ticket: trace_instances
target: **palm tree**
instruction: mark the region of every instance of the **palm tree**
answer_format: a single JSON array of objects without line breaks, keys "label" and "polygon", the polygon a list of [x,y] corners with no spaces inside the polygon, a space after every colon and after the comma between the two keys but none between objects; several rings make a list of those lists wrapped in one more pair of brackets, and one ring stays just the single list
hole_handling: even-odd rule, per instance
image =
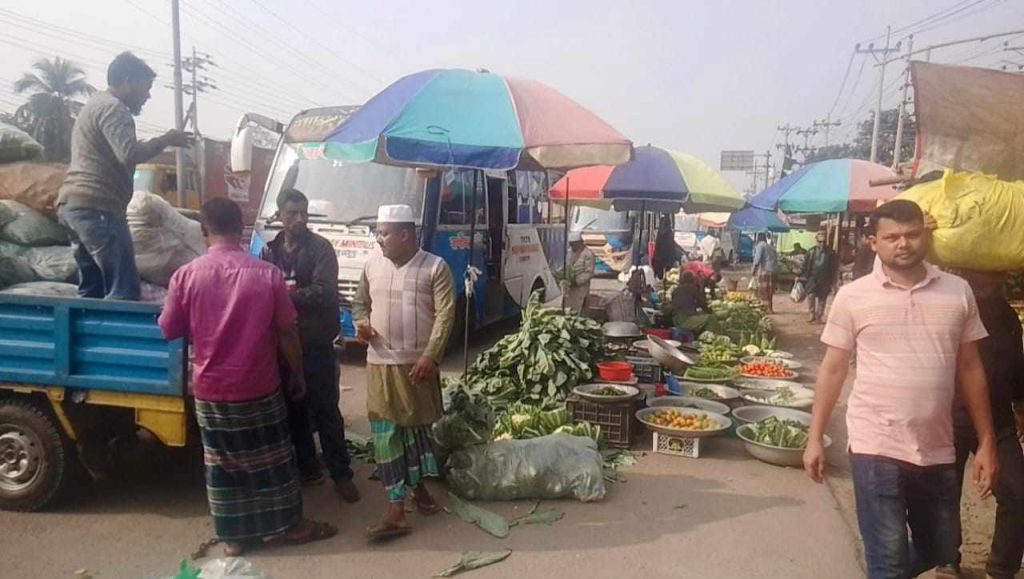
[{"label": "palm tree", "polygon": [[52,60],[41,59],[32,66],[33,71],[24,74],[12,87],[17,94],[29,94],[28,102],[20,107],[14,114],[14,122],[44,146],[47,159],[66,162],[70,157],[70,141],[75,118],[83,104],[75,98],[90,96],[96,90],[87,82],[84,70],[70,60],[56,57]]}]

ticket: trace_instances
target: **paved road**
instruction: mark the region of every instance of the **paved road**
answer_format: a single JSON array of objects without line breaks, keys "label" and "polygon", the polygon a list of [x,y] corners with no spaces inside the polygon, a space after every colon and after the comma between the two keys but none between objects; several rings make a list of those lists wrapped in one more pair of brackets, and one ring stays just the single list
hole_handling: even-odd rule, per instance
[{"label": "paved road", "polygon": [[[553,525],[515,528],[506,540],[497,540],[447,514],[425,519],[413,514],[414,534],[390,545],[369,546],[361,531],[381,514],[384,504],[376,482],[368,481],[369,468],[360,464],[356,472],[365,500],[354,506],[341,504],[325,485],[305,492],[307,514],[339,525],[342,534],[327,542],[294,549],[255,553],[249,558],[276,578],[365,577],[428,577],[456,561],[461,551],[512,549],[514,554],[503,563],[473,573],[472,577],[631,577],[862,578],[854,536],[828,487],[811,484],[799,470],[770,467],[747,457],[737,439],[710,440],[699,460],[648,454],[626,473],[628,482],[610,486],[606,501],[586,505],[562,500],[550,504],[567,512],[565,518]],[[70,577],[76,569],[88,569],[97,579],[171,576],[182,559],[211,535],[198,457],[195,453],[150,448],[110,479],[94,486],[49,512],[32,514],[0,513],[0,550],[4,560],[0,577]],[[368,433],[363,404],[363,375],[357,361],[343,367],[343,406],[351,430]],[[529,507],[527,503],[495,503],[487,506],[511,517]],[[446,371],[461,369],[461,355],[446,361]],[[473,339],[481,347],[496,338],[494,332]]]}]

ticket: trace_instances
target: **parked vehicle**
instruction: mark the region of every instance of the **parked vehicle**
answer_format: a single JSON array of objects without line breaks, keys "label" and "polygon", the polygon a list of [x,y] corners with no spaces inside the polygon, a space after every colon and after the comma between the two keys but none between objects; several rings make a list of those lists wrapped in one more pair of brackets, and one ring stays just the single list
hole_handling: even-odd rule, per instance
[{"label": "parked vehicle", "polygon": [[42,508],[64,490],[93,454],[118,437],[133,437],[137,428],[146,429],[165,446],[185,447],[188,429],[187,346],[183,340],[166,341],[157,324],[160,305],[134,302],[29,296],[0,293],[0,442],[0,509],[30,511]]},{"label": "parked vehicle", "polygon": [[[258,256],[265,244],[280,232],[275,198],[285,189],[297,188],[310,199],[310,229],[332,241],[339,261],[338,291],[342,299],[342,336],[350,341],[356,337],[350,309],[364,264],[372,252],[378,251],[373,227],[379,205],[406,203],[414,208],[422,247],[444,258],[453,271],[458,302],[464,305],[466,272],[471,264],[476,271],[472,326],[477,327],[516,314],[533,291],[542,291],[548,300],[560,295],[551,267],[559,267],[565,251],[564,208],[548,201],[546,176],[538,172],[488,172],[464,170],[422,170],[369,163],[350,163],[339,161],[325,138],[350,115],[352,107],[331,107],[304,111],[291,120],[278,147],[251,242],[251,252]],[[245,171],[251,144],[243,128],[232,144],[232,168]]]}]

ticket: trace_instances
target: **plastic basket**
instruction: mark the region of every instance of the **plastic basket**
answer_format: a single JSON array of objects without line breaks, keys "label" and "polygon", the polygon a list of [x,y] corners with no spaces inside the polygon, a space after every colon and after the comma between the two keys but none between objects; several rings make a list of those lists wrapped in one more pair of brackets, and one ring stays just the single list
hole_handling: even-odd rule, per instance
[{"label": "plastic basket", "polygon": [[659,384],[663,382],[663,368],[657,361],[650,357],[640,356],[626,356],[623,358],[633,366],[634,375],[639,379],[640,383],[649,384]]},{"label": "plastic basket", "polygon": [[636,420],[634,415],[638,407],[639,398],[629,401],[613,403],[597,403],[588,401],[572,394],[566,401],[567,408],[574,421],[584,421],[600,426],[603,439],[606,445],[613,448],[628,449],[631,445],[633,439],[639,431],[639,424]]},{"label": "plastic basket", "polygon": [[652,451],[656,453],[693,458],[699,458],[700,450],[700,439],[678,437],[665,435],[655,432],[652,438]]}]

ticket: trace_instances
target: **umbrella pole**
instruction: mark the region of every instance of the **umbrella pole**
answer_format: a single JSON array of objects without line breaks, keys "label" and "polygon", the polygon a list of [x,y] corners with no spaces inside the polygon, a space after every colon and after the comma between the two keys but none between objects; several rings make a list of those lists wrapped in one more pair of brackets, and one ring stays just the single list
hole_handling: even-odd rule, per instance
[{"label": "umbrella pole", "polygon": [[478,187],[480,171],[474,169],[470,221],[470,239],[468,260],[465,273],[465,290],[464,333],[463,337],[464,343],[464,375],[468,373],[469,361],[469,351],[471,308],[475,299],[474,282],[472,271],[475,251],[476,215],[477,211]]},{"label": "umbrella pole", "polygon": [[[568,263],[570,247],[569,241],[570,221],[569,223],[570,209],[570,177],[568,172],[565,177],[566,183],[565,212],[564,217],[565,251],[564,249],[562,276],[565,277],[568,275]],[[564,311],[567,305],[567,291],[562,291],[561,309]]]}]

